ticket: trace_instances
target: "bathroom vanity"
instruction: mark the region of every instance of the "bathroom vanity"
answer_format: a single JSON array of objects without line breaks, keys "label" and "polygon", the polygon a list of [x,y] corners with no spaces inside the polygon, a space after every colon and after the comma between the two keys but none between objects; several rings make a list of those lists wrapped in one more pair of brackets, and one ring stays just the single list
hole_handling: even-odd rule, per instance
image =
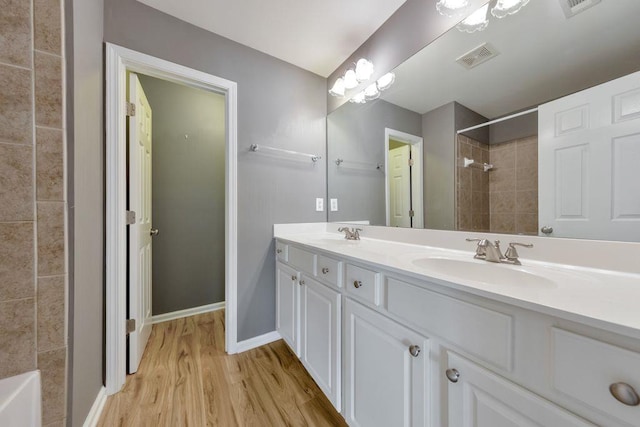
[{"label": "bathroom vanity", "polygon": [[[463,241],[467,237],[496,239],[496,235],[363,226],[362,240],[347,240],[336,229],[347,224],[319,224],[275,225],[277,330],[350,426],[470,426],[489,427],[512,426],[640,426],[640,308],[640,274],[636,244],[515,236],[501,236],[534,245],[531,249],[520,249],[521,266],[491,263],[473,258],[476,244]],[[620,257],[597,257],[598,251],[620,250]]]}]

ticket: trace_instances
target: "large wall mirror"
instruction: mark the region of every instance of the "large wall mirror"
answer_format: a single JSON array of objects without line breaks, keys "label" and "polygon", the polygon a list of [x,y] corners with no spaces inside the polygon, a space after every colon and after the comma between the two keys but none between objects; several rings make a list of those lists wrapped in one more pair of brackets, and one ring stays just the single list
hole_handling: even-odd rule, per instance
[{"label": "large wall mirror", "polygon": [[395,82],[375,99],[345,103],[327,117],[328,200],[335,199],[327,216],[330,222],[365,221],[375,225],[630,241],[640,241],[640,32],[636,19],[640,16],[640,0],[587,0],[579,3],[566,0],[531,0],[516,13],[498,19],[490,12],[496,1],[489,2],[474,14],[477,27],[458,25],[393,70]]}]

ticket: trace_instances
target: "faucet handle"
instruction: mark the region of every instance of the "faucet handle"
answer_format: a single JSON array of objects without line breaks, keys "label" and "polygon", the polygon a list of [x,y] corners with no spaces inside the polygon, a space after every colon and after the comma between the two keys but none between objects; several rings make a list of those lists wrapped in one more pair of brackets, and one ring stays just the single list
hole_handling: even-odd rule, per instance
[{"label": "faucet handle", "polygon": [[510,242],[509,245],[510,247],[519,246],[520,246],[528,248],[533,248],[534,245],[532,244],[527,244],[516,242]]},{"label": "faucet handle", "polygon": [[515,242],[511,242],[510,241],[509,246],[504,255],[505,255],[506,259],[512,262],[517,265],[521,265],[518,259],[519,255],[515,246],[520,246],[528,248],[532,248],[534,244],[526,244]]},{"label": "faucet handle", "polygon": [[466,238],[467,243],[468,242],[478,242],[475,255],[474,258],[484,259],[486,256],[486,249],[489,243],[487,239],[473,238]]}]

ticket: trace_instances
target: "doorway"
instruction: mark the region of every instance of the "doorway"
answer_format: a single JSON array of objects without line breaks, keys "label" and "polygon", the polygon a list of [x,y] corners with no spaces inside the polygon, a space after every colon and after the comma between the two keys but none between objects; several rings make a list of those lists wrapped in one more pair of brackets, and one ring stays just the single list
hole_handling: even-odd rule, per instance
[{"label": "doorway", "polygon": [[386,225],[391,227],[424,228],[423,205],[423,156],[423,141],[421,137],[385,127],[385,165],[386,179],[385,188],[386,210]]},{"label": "doorway", "polygon": [[106,261],[106,290],[105,294],[106,316],[105,352],[106,366],[105,385],[108,394],[114,394],[120,390],[125,381],[127,360],[126,353],[127,309],[127,220],[131,219],[127,213],[127,111],[128,107],[127,96],[128,73],[141,74],[188,87],[216,93],[224,96],[225,136],[224,242],[225,298],[226,302],[225,319],[225,349],[227,353],[235,353],[237,345],[237,315],[236,311],[237,281],[237,84],[233,82],[108,43],[106,47]]}]

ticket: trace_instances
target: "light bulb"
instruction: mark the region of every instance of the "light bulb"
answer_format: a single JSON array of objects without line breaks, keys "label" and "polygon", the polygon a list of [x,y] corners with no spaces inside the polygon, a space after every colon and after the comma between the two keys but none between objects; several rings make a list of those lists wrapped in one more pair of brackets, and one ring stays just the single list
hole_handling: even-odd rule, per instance
[{"label": "light bulb", "polygon": [[356,72],[352,69],[348,69],[344,76],[344,84],[346,89],[352,89],[358,86],[359,83],[356,77]]},{"label": "light bulb", "polygon": [[498,0],[496,4],[491,11],[492,15],[498,18],[503,18],[509,15],[512,15],[520,11],[530,0]]},{"label": "light bulb", "polygon": [[345,94],[345,86],[344,79],[341,77],[336,80],[336,81],[333,86],[329,91],[329,93],[333,96],[339,97],[343,97]]},{"label": "light bulb", "polygon": [[363,91],[366,100],[368,101],[376,99],[380,96],[380,93],[377,87],[377,85],[378,84],[374,83],[370,85]]},{"label": "light bulb", "polygon": [[362,82],[370,79],[374,71],[374,67],[372,63],[366,59],[362,58],[357,61],[355,70],[357,81]]},{"label": "light bulb", "polygon": [[391,72],[384,75],[377,80],[377,85],[379,90],[382,91],[387,89],[394,83],[395,79],[395,74]]},{"label": "light bulb", "polygon": [[362,91],[355,95],[350,99],[350,102],[359,104],[363,104],[366,103],[365,95],[364,91]]},{"label": "light bulb", "polygon": [[469,5],[469,0],[439,0],[437,4],[436,3],[436,8],[440,14],[449,17],[455,17],[460,16]]},{"label": "light bulb", "polygon": [[487,28],[489,22],[487,18],[487,14],[489,5],[488,3],[478,9],[461,22],[459,23],[457,27],[460,31],[465,32],[472,33],[477,31],[481,31]]}]

